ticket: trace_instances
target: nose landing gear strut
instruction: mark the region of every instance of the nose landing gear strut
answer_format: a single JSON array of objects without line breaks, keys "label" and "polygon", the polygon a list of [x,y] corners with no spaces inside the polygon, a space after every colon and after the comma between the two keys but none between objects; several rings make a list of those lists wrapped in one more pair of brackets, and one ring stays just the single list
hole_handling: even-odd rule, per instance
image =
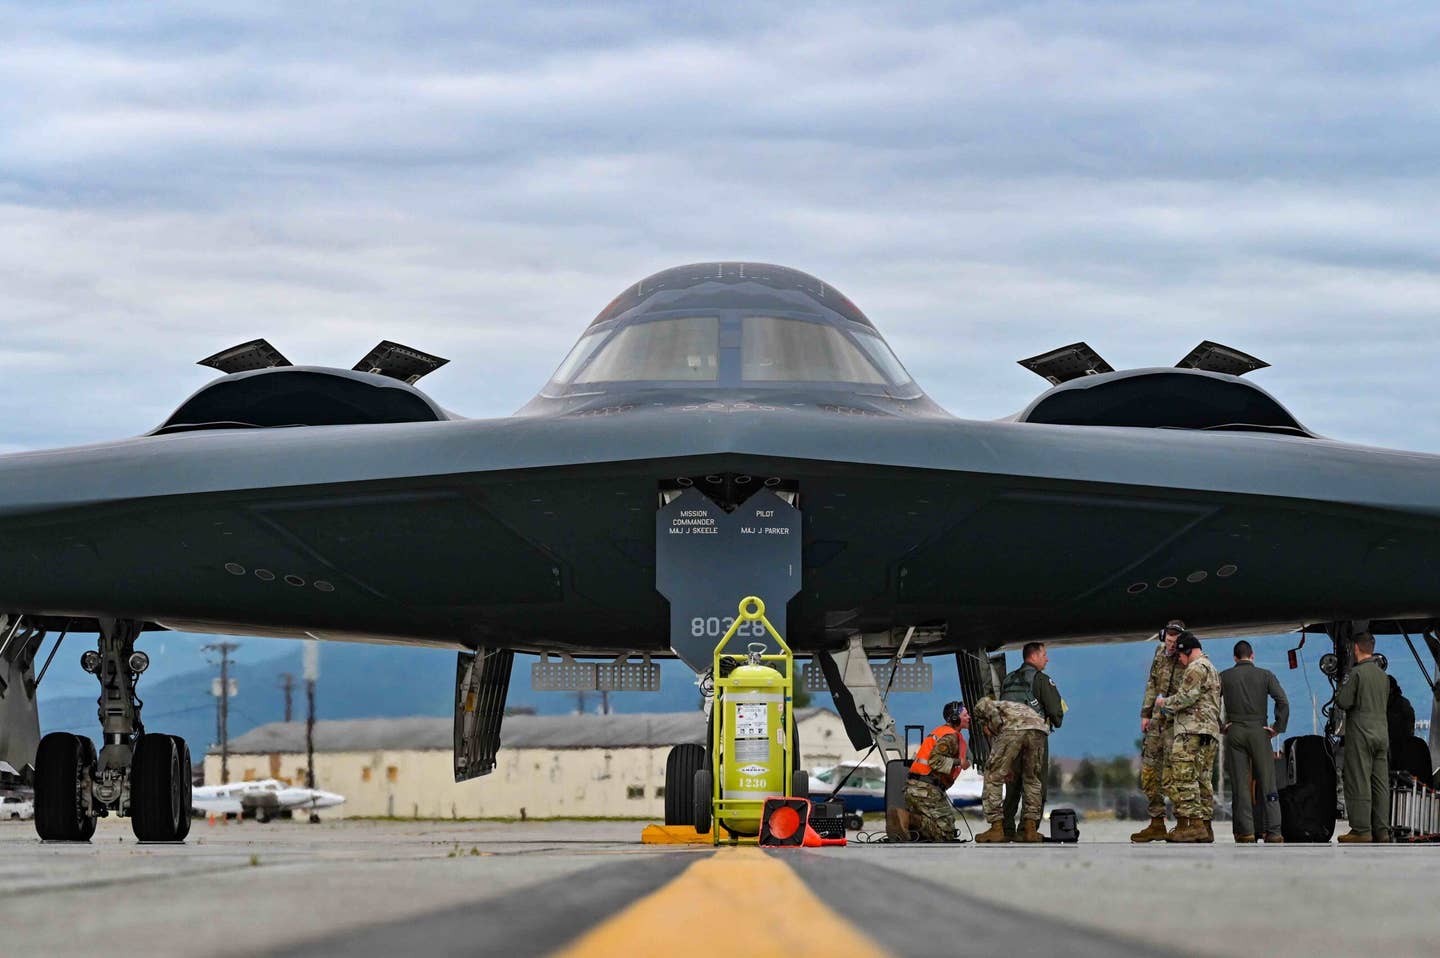
[{"label": "nose landing gear strut", "polygon": [[98,757],[90,738],[67,732],[52,732],[41,739],[36,758],[35,825],[40,838],[49,841],[88,841],[95,831],[97,818],[113,813],[130,817],[136,838],[145,842],[179,842],[188,835],[191,819],[191,759],[184,738],[145,731],[135,690],[140,675],[148,666],[148,657],[133,647],[144,623],[127,620],[101,619],[97,648],[82,654],[82,668],[96,675],[101,687],[98,712],[104,743]]}]

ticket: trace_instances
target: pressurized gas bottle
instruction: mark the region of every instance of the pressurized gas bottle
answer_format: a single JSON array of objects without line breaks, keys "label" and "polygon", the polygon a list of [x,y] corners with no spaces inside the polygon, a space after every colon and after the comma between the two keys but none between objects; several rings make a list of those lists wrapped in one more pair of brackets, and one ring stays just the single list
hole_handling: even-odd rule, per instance
[{"label": "pressurized gas bottle", "polygon": [[[790,759],[790,743],[786,727],[786,680],[780,672],[760,661],[766,647],[761,642],[749,645],[748,662],[738,666],[730,673],[723,697],[724,708],[721,743],[721,790],[723,799],[742,799],[762,802],[765,798],[785,794],[785,775]],[[734,834],[753,835],[760,833],[759,805],[753,815],[726,813],[723,823]]]}]

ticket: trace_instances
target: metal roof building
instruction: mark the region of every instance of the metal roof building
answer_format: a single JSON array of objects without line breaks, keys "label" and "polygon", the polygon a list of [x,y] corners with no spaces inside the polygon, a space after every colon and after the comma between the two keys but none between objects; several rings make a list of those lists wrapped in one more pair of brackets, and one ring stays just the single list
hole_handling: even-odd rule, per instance
[{"label": "metal roof building", "polygon": [[[703,743],[706,730],[705,716],[699,712],[551,716],[517,715],[505,717],[496,768],[491,774],[467,783],[454,783],[452,761],[453,727],[451,718],[418,717],[319,721],[314,728],[316,787],[346,795],[347,802],[335,811],[346,816],[391,816],[437,818],[614,816],[652,819],[663,814],[664,768],[669,749],[678,743]],[[304,722],[276,722],[259,727],[230,741],[229,780],[273,777],[304,782],[306,760]],[[803,766],[814,767],[857,758],[837,715],[824,708],[797,709]],[[206,783],[221,782],[219,750],[212,748],[204,761]]]}]

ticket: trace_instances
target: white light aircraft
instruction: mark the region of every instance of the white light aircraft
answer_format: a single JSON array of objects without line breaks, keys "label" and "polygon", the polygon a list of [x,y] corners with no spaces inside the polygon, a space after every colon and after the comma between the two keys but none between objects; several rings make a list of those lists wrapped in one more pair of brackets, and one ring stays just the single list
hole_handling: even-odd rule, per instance
[{"label": "white light aircraft", "polygon": [[291,785],[276,779],[264,779],[209,786],[198,786],[193,789],[191,806],[198,814],[253,814],[258,821],[265,822],[286,812],[308,812],[312,821],[318,821],[318,810],[335,807],[345,802],[344,796],[320,790]]}]

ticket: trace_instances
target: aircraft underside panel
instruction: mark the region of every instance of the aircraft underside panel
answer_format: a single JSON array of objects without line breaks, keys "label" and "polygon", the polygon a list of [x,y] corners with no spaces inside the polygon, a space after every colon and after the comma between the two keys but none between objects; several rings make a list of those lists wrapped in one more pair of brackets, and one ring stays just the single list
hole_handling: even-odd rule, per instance
[{"label": "aircraft underside panel", "polygon": [[329,567],[369,594],[417,607],[471,605],[556,603],[562,599],[559,564],[551,557],[495,519],[480,502],[456,489],[256,505],[251,511],[320,564]]},{"label": "aircraft underside panel", "polygon": [[1128,568],[1149,557],[1218,510],[1215,506],[1134,498],[1028,493],[1002,493],[951,525],[943,534],[908,555],[900,565],[899,600],[911,604],[967,602],[979,605],[1044,605],[1079,601]]}]

